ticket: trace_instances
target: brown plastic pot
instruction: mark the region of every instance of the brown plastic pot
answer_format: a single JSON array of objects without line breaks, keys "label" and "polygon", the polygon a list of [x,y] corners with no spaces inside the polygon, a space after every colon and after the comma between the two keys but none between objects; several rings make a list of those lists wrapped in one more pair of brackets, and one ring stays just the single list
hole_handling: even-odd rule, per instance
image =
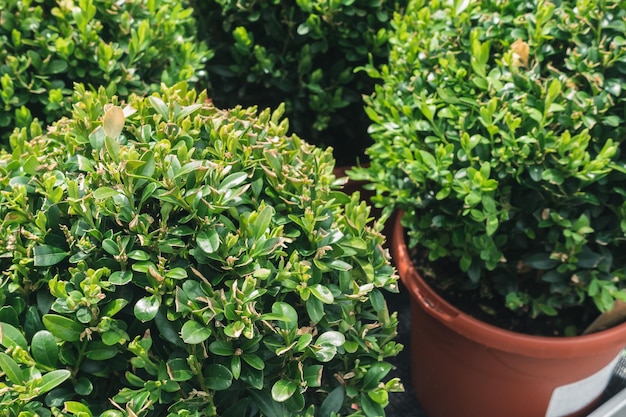
[{"label": "brown plastic pot", "polygon": [[573,337],[546,337],[526,335],[504,330],[477,320],[450,305],[430,288],[416,270],[409,254],[399,213],[393,226],[392,255],[402,281],[411,295],[411,366],[412,382],[419,402],[429,417],[565,417],[585,415],[597,402],[608,383],[614,367],[626,343],[626,324],[593,334]]}]

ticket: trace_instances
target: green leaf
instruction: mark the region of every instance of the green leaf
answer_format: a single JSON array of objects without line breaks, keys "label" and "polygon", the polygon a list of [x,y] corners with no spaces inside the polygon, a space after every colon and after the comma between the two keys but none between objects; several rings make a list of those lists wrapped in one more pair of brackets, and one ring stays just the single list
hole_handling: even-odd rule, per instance
[{"label": "green leaf", "polygon": [[120,285],[125,285],[132,281],[133,277],[133,275],[132,271],[116,271],[111,274],[108,281],[115,285],[122,286]]},{"label": "green leaf", "polygon": [[171,376],[172,380],[181,382],[186,381],[192,379],[194,375],[189,366],[186,359],[180,358],[175,358],[167,362],[167,366],[168,374]]},{"label": "green leaf", "polygon": [[98,341],[92,341],[89,345],[88,350],[86,353],[86,357],[91,360],[100,361],[111,359],[117,355],[118,351],[116,347],[108,345],[102,342]]},{"label": "green leaf", "polygon": [[198,246],[203,252],[207,254],[211,254],[217,251],[220,245],[220,239],[218,234],[216,230],[212,229],[211,230],[199,232],[196,238],[196,242]]},{"label": "green leaf", "polygon": [[327,331],[319,336],[315,343],[318,345],[331,345],[336,347],[340,347],[344,344],[346,340],[344,334],[340,332],[336,331]]},{"label": "green leaf", "polygon": [[64,260],[69,254],[69,253],[57,247],[50,245],[41,245],[35,247],[33,252],[34,256],[34,266],[39,267],[52,266],[57,264]]},{"label": "green leaf", "polygon": [[258,215],[253,225],[252,224],[254,231],[255,239],[258,239],[265,234],[266,231],[270,226],[271,221],[275,213],[274,207],[269,206],[265,206]]},{"label": "green leaf", "polygon": [[242,359],[249,365],[253,368],[257,370],[263,370],[265,367],[265,363],[259,356],[252,354],[242,354]]},{"label": "green leaf", "polygon": [[384,377],[391,371],[392,365],[386,362],[380,362],[372,365],[366,374],[363,380],[363,390],[370,390],[376,388]]},{"label": "green leaf", "polygon": [[229,342],[220,340],[216,340],[209,345],[209,351],[215,355],[224,356],[232,356],[235,351],[234,346]]},{"label": "green leaf", "polygon": [[85,377],[79,377],[74,385],[74,391],[78,394],[82,396],[86,396],[91,394],[93,391],[93,385],[89,378]]},{"label": "green leaf", "polygon": [[268,313],[261,316],[262,319],[269,320],[274,320],[282,322],[287,330],[291,330],[296,328],[298,323],[298,317],[297,312],[294,307],[287,303],[283,302],[275,302],[272,306],[272,313]]},{"label": "green leaf", "polygon": [[233,376],[229,369],[222,365],[218,364],[210,364],[205,367],[205,372],[204,370],[206,376],[205,381],[207,388],[218,391],[225,390],[229,388],[232,384]]},{"label": "green leaf", "polygon": [[102,200],[119,195],[120,193],[119,191],[110,187],[100,187],[94,191],[94,198],[98,200]]},{"label": "green leaf", "polygon": [[163,100],[158,97],[154,96],[149,96],[148,99],[152,107],[162,116],[165,121],[168,121],[169,115],[169,109],[167,105],[163,102]]},{"label": "green leaf", "polygon": [[0,322],[0,343],[3,347],[8,348],[13,348],[18,346],[25,350],[28,350],[28,344],[24,336],[19,329],[7,323]]},{"label": "green leaf", "polygon": [[191,320],[184,323],[181,330],[181,336],[184,342],[190,344],[198,344],[203,342],[209,338],[212,332],[210,328],[195,321]]},{"label": "green leaf", "polygon": [[24,377],[22,371],[19,366],[15,360],[6,354],[0,351],[0,368],[6,375],[9,380],[14,384],[19,385],[23,385],[25,382]]},{"label": "green leaf", "polygon": [[272,387],[271,391],[272,397],[275,401],[280,402],[285,402],[293,395],[297,388],[297,386],[294,382],[289,380],[281,379],[276,382]]},{"label": "green leaf", "polygon": [[48,392],[57,387],[65,381],[71,376],[71,371],[64,369],[59,369],[47,373],[43,375],[41,380],[38,386],[38,394],[41,395]]},{"label": "green leaf", "polygon": [[64,412],[69,413],[82,417],[92,417],[92,413],[89,408],[89,407],[84,404],[80,402],[72,401],[66,401],[64,404]]},{"label": "green leaf", "polygon": [[303,377],[308,387],[320,387],[322,383],[323,365],[312,365],[305,368],[303,372]]},{"label": "green leaf", "polygon": [[265,391],[258,390],[250,390],[249,395],[253,398],[255,405],[257,405],[261,411],[264,417],[283,417],[291,415],[284,403],[280,403],[273,400],[271,394]]},{"label": "green leaf", "polygon": [[328,265],[333,269],[341,271],[348,271],[352,269],[352,265],[344,261],[342,261],[338,259],[333,259]]},{"label": "green leaf", "polygon": [[329,393],[325,399],[320,407],[320,417],[329,417],[334,413],[338,413],[343,405],[345,396],[345,391],[343,386],[339,385]]},{"label": "green leaf", "polygon": [[155,317],[158,312],[161,302],[160,297],[156,295],[151,295],[146,297],[141,298],[135,305],[134,310],[134,314],[136,318],[143,322],[151,321]]},{"label": "green leaf", "polygon": [[41,330],[34,335],[31,342],[31,352],[34,359],[39,363],[45,366],[53,368],[57,365],[59,350],[54,335],[50,332],[45,330]]},{"label": "green leaf", "polygon": [[43,324],[54,336],[64,341],[71,342],[79,341],[81,335],[84,330],[84,326],[77,322],[76,322],[69,318],[63,316],[52,314],[47,314],[43,316]]},{"label": "green leaf", "polygon": [[318,323],[323,317],[325,313],[323,303],[316,297],[310,297],[306,302],[306,309],[310,319],[314,323]]},{"label": "green leaf", "polygon": [[320,284],[316,284],[308,287],[312,294],[321,301],[326,304],[334,304],[334,298],[332,293],[327,287]]},{"label": "green leaf", "polygon": [[236,172],[229,175],[222,181],[218,187],[218,191],[223,192],[227,191],[243,183],[247,179],[248,175],[246,172]]},{"label": "green leaf", "polygon": [[102,307],[100,313],[100,317],[114,317],[116,313],[122,310],[129,302],[129,301],[123,298],[116,298],[111,301]]},{"label": "green leaf", "polygon": [[527,257],[524,261],[530,268],[542,270],[546,270],[551,269],[557,266],[559,262],[558,260],[550,258],[550,253],[537,253],[537,254]]}]

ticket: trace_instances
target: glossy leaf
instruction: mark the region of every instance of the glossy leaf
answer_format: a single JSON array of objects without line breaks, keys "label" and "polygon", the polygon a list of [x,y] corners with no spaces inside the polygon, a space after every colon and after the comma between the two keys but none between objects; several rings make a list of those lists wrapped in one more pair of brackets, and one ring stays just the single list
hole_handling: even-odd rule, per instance
[{"label": "glossy leaf", "polygon": [[203,252],[207,254],[211,254],[217,251],[220,245],[220,239],[218,233],[213,229],[210,230],[199,232],[196,238],[196,242],[198,246]]},{"label": "glossy leaf", "polygon": [[209,338],[212,332],[210,328],[195,321],[189,320],[184,323],[181,330],[181,337],[185,343],[194,344],[198,344],[203,342]]},{"label": "glossy leaf", "polygon": [[55,337],[51,332],[45,330],[41,330],[34,335],[31,342],[31,352],[34,359],[39,363],[45,366],[53,368],[57,365],[59,351]]},{"label": "glossy leaf", "polygon": [[7,323],[0,322],[0,345],[6,348],[13,348],[18,346],[25,350],[28,350],[28,344],[23,334],[15,327]]},{"label": "glossy leaf", "polygon": [[35,247],[33,255],[34,261],[34,265],[38,267],[43,267],[56,265],[65,259],[69,254],[69,253],[57,247],[50,245],[41,245]]},{"label": "glossy leaf", "polygon": [[285,402],[293,395],[297,388],[297,385],[293,381],[282,379],[280,379],[273,385],[271,391],[273,399],[278,402]]},{"label": "glossy leaf", "polygon": [[15,360],[6,354],[0,351],[0,368],[7,376],[8,380],[17,385],[24,385],[25,381],[22,371],[19,366]]},{"label": "glossy leaf", "polygon": [[222,365],[218,364],[210,364],[205,367],[205,382],[207,387],[214,390],[219,391],[225,390],[229,388],[232,384],[233,375],[229,369]]},{"label": "glossy leaf", "polygon": [[67,342],[75,342],[80,340],[81,335],[85,328],[80,324],[69,318],[63,316],[52,314],[45,314],[42,319],[46,329],[56,337]]},{"label": "glossy leaf", "polygon": [[141,298],[135,305],[134,309],[134,313],[136,318],[143,322],[151,321],[157,315],[161,302],[160,298],[156,295],[152,295]]}]

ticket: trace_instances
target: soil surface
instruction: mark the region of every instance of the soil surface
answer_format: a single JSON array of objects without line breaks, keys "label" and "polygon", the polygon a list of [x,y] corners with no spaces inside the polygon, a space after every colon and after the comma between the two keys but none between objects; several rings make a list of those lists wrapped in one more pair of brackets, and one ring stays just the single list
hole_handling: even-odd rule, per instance
[{"label": "soil surface", "polygon": [[[533,318],[526,312],[518,313],[506,307],[504,298],[498,294],[492,294],[487,298],[477,289],[473,290],[453,291],[448,288],[442,288],[438,276],[459,276],[464,274],[457,268],[451,267],[449,263],[442,261],[430,263],[422,256],[414,255],[412,259],[421,275],[429,286],[440,296],[449,303],[470,316],[487,323],[507,330],[525,334],[543,336],[572,336],[581,334],[596,317],[589,314],[587,309],[581,308],[572,308],[560,311],[559,317],[552,317],[544,315]],[[466,279],[460,276],[457,281]]]}]

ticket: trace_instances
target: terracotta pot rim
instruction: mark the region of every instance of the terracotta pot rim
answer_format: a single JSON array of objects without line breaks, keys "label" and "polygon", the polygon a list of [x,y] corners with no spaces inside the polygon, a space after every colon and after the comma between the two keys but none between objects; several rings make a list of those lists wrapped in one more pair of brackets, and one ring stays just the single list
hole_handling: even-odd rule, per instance
[{"label": "terracotta pot rim", "polygon": [[481,321],[463,312],[451,305],[430,288],[417,271],[414,266],[407,247],[404,230],[401,221],[403,212],[398,212],[393,226],[392,237],[392,255],[402,281],[411,295],[412,302],[416,302],[430,315],[434,317],[458,333],[476,342],[491,348],[499,349],[513,353],[527,355],[532,352],[532,356],[548,358],[555,357],[576,357],[580,355],[587,355],[589,351],[603,352],[626,346],[626,323],[596,333],[571,337],[560,337],[538,336],[519,333],[507,330]]}]

